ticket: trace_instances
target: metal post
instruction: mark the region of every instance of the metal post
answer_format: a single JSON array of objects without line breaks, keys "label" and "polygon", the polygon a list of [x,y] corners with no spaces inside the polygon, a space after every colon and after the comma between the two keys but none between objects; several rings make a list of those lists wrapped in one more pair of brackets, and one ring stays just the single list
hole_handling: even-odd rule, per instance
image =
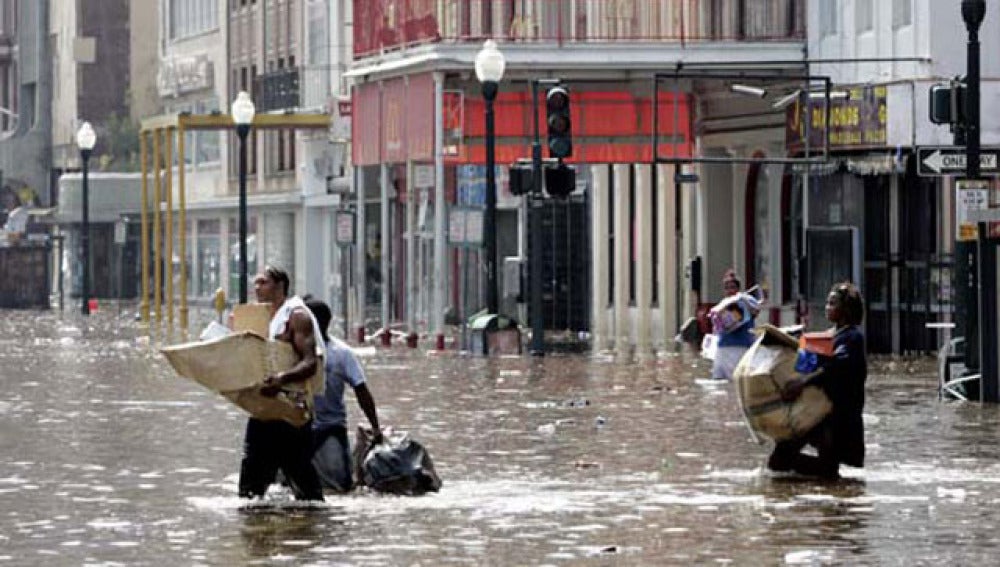
[{"label": "metal post", "polygon": [[544,322],[542,306],[542,257],[540,253],[542,225],[541,221],[542,175],[541,150],[539,129],[538,106],[538,96],[539,84],[537,80],[532,80],[532,109],[534,129],[534,136],[532,144],[532,190],[528,196],[529,202],[530,233],[529,237],[533,242],[530,257],[531,295],[530,302],[530,316],[532,331],[532,340],[530,352],[534,356],[544,356],[545,352],[544,341]]},{"label": "metal post", "polygon": [[165,204],[165,239],[164,243],[165,277],[166,310],[168,326],[173,329],[174,322],[174,292],[173,283],[174,279],[173,264],[174,248],[173,250],[174,236],[173,205],[173,181],[172,177],[173,163],[173,143],[174,129],[169,127],[164,130],[165,156],[164,190]]},{"label": "metal post", "polygon": [[162,320],[162,252],[161,248],[162,238],[160,209],[162,200],[161,189],[162,184],[160,143],[161,129],[154,129],[152,133],[153,139],[153,165],[154,185],[153,208],[153,251],[154,255],[153,274],[153,288],[155,321],[158,325]]},{"label": "metal post", "polygon": [[379,295],[380,305],[380,326],[383,331],[381,345],[390,347],[391,341],[391,331],[393,287],[394,282],[392,256],[394,251],[392,245],[393,237],[390,204],[390,190],[389,167],[388,163],[381,163],[380,168],[380,230],[379,235],[381,286]]},{"label": "metal post", "polygon": [[343,319],[343,336],[345,341],[349,340],[350,332],[349,291],[351,280],[351,245],[343,245],[339,247],[340,257],[341,282],[340,291],[341,311]]},{"label": "metal post", "polygon": [[239,249],[240,256],[239,265],[240,272],[239,289],[239,302],[243,304],[247,303],[248,297],[247,285],[248,279],[247,246],[247,148],[246,139],[250,128],[250,124],[237,124],[236,129],[239,140]]},{"label": "metal post", "polygon": [[485,209],[483,222],[485,267],[487,279],[487,291],[486,302],[488,314],[499,314],[499,302],[497,284],[496,212],[495,148],[495,124],[494,103],[498,90],[498,84],[494,81],[483,81],[482,86],[482,91],[485,101],[485,121],[486,137],[485,141],[486,157],[486,174]]},{"label": "metal post", "polygon": [[[996,342],[996,279],[995,253],[986,233],[987,223],[978,223],[978,273],[969,272],[970,283],[965,289],[969,294],[966,307],[967,318],[966,337],[967,366],[971,368],[979,367],[981,378],[981,397],[983,401],[1000,402],[997,380],[997,354],[993,347]],[[978,179],[980,175],[980,50],[978,32],[985,15],[985,0],[962,0],[961,11],[968,33],[967,58],[966,120],[965,124],[966,144],[967,178],[971,180]],[[983,316],[979,320],[979,310],[991,306],[991,311],[983,311]],[[974,295],[978,290],[978,298]]]},{"label": "metal post", "polygon": [[185,132],[183,122],[177,129],[178,143],[178,187],[179,209],[179,236],[180,278],[179,282],[180,290],[180,308],[179,315],[182,332],[187,333],[189,320],[188,295],[187,246],[188,230],[186,212],[186,186],[185,171],[186,167],[185,156]]},{"label": "metal post", "polygon": [[416,298],[418,291],[418,280],[416,273],[417,228],[415,220],[417,195],[413,177],[414,173],[414,163],[409,159],[406,164],[407,172],[406,200],[405,213],[406,217],[405,228],[408,235],[406,245],[406,273],[405,313],[408,333],[416,332]]},{"label": "metal post", "polygon": [[674,215],[675,253],[676,271],[675,278],[677,282],[676,291],[676,309],[675,320],[676,328],[679,333],[683,323],[682,317],[685,301],[684,286],[680,280],[684,272],[682,243],[683,231],[681,211],[683,207],[681,174],[683,173],[683,164],[676,163],[674,169]]},{"label": "metal post", "polygon": [[89,208],[88,163],[91,153],[90,149],[80,149],[82,165],[82,220],[81,239],[82,275],[81,298],[81,309],[83,315],[90,315],[89,297],[90,293],[90,267]]},{"label": "metal post", "polygon": [[435,122],[435,150],[434,229],[433,280],[434,290],[431,311],[431,317],[436,335],[436,349],[441,350],[445,349],[444,324],[444,315],[447,286],[447,258],[445,184],[444,167],[444,100],[443,96],[444,74],[440,72],[434,72],[435,104],[434,118]]},{"label": "metal post", "polygon": [[978,222],[979,294],[978,299],[982,315],[980,321],[981,326],[979,351],[981,379],[980,397],[982,401],[995,403],[1000,401],[1000,385],[998,373],[997,316],[998,303],[996,289],[997,261],[997,247],[995,241],[987,237],[989,223]]},{"label": "metal post", "polygon": [[147,132],[143,131],[140,135],[141,175],[141,238],[140,242],[141,252],[141,299],[140,310],[142,322],[148,324],[150,312],[149,307],[149,229],[148,210],[149,204],[148,191]]},{"label": "metal post", "polygon": [[65,236],[60,232],[56,238],[58,245],[58,257],[57,261],[58,269],[58,286],[59,307],[61,313],[64,309],[64,277],[63,266],[64,248]]}]

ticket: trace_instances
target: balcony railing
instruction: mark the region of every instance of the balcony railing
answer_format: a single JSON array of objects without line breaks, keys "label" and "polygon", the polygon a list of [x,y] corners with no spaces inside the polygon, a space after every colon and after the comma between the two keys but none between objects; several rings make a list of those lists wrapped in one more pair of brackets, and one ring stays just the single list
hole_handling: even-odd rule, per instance
[{"label": "balcony railing", "polygon": [[328,104],[332,92],[338,92],[338,86],[331,81],[339,80],[339,74],[334,66],[326,65],[309,65],[283,69],[261,75],[254,79],[254,101],[258,111],[262,112],[295,109],[316,109]]},{"label": "balcony railing", "polygon": [[415,44],[446,41],[475,41],[490,37],[498,40],[555,42],[560,43],[609,42],[791,41],[804,39],[806,0],[354,0],[354,56],[361,58]]}]

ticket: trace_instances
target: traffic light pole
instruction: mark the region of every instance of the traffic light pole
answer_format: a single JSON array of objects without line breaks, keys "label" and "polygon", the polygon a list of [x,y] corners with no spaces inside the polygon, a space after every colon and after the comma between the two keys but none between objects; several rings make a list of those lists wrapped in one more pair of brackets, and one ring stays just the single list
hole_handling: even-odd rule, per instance
[{"label": "traffic light pole", "polygon": [[530,315],[532,334],[530,352],[532,356],[545,356],[544,339],[544,319],[542,307],[542,258],[539,250],[542,230],[541,206],[542,190],[542,157],[538,114],[539,80],[535,79],[531,81],[534,133],[531,149],[532,157],[532,187],[527,196],[529,203],[530,238],[533,243],[530,254],[530,272],[531,280]]},{"label": "traffic light pole", "polygon": [[[1000,402],[1000,385],[998,381],[997,335],[996,260],[996,245],[988,236],[988,223],[980,222],[978,226],[978,263],[977,286],[968,286],[969,296],[966,348],[979,356],[978,365],[981,377],[981,399],[986,402]],[[967,60],[966,138],[966,177],[971,180],[980,179],[980,48],[978,32],[985,15],[985,0],[962,0],[961,11],[968,33]],[[978,305],[971,304],[978,299]],[[973,292],[978,291],[977,299]]]}]

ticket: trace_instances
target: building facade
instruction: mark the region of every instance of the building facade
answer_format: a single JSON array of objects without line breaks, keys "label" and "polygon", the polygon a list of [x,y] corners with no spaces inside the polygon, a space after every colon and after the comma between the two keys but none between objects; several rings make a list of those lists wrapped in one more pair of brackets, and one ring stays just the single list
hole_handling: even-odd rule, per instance
[{"label": "building facade", "polygon": [[[52,0],[47,2],[49,14],[47,25],[49,53],[46,71],[51,80],[51,87],[47,158],[49,166],[47,181],[53,196],[52,205],[57,207],[54,218],[64,239],[62,269],[54,272],[63,274],[65,290],[71,298],[80,295],[83,270],[81,248],[82,206],[62,206],[62,202],[82,204],[80,183],[60,183],[63,174],[78,174],[82,167],[80,151],[76,143],[76,133],[83,122],[90,122],[97,133],[97,141],[88,164],[91,172],[134,170],[138,168],[137,126],[131,115],[131,64],[133,39],[130,24],[131,10],[149,6],[148,0],[133,3],[123,0],[109,2],[68,4]],[[96,204],[90,207],[90,290],[95,298],[118,297],[121,291],[122,253],[115,241],[115,223],[125,211],[115,208],[113,215]],[[129,277],[134,274],[136,249],[134,243],[129,262]],[[99,184],[91,187],[95,203],[101,202]],[[101,266],[115,266],[115,270],[101,269]]]},{"label": "building facade", "polygon": [[[485,160],[484,102],[473,72],[473,60],[487,37],[496,40],[508,63],[496,103],[496,162],[499,172],[497,234],[499,255],[515,265],[502,293],[528,301],[516,269],[533,249],[546,252],[565,274],[553,275],[546,292],[549,321],[561,320],[557,311],[579,307],[589,312],[586,327],[572,330],[592,332],[595,346],[650,353],[671,344],[680,321],[695,310],[684,275],[683,259],[719,246],[732,251],[733,243],[709,230],[721,224],[717,202],[731,211],[732,194],[704,181],[693,187],[674,183],[675,172],[701,170],[679,164],[700,153],[706,141],[699,127],[716,111],[708,105],[723,87],[710,81],[654,79],[658,74],[693,68],[739,71],[766,61],[775,73],[799,71],[804,67],[805,3],[798,1],[700,2],[622,1],[435,2],[359,1],[354,2],[353,127],[353,162],[357,169],[354,200],[369,205],[357,209],[357,248],[366,252],[355,265],[358,304],[379,303],[382,327],[403,321],[442,334],[446,312],[466,316],[480,308],[482,273],[476,249],[467,254],[449,243],[445,227],[456,209],[481,207]],[[510,163],[529,156],[534,112],[541,112],[531,95],[531,80],[556,78],[570,89],[577,189],[565,203],[550,201],[545,234],[529,235],[525,200],[510,193],[506,173]],[[783,146],[784,123],[780,120],[742,128],[775,152]],[[575,221],[574,207],[583,207],[586,219],[580,232],[568,240],[565,233]],[[573,238],[589,241],[588,255],[559,245]],[[588,291],[583,301],[556,301],[580,287]],[[721,266],[734,262],[731,253],[715,261]],[[366,286],[379,286],[379,293],[370,293]]]},{"label": "building facade", "polygon": [[[867,300],[867,334],[869,349],[878,352],[935,351],[942,340],[935,330],[925,328],[926,323],[951,320],[957,298],[954,284],[956,228],[954,176],[939,175],[918,163],[918,147],[954,144],[955,138],[949,128],[929,122],[929,86],[966,73],[966,32],[959,5],[921,0],[894,0],[890,2],[815,0],[810,3],[809,50],[814,72],[830,76],[837,88],[864,97],[857,102],[853,96],[830,110],[855,108],[856,125],[844,124],[828,167],[800,181],[808,195],[807,230],[825,230],[827,236],[851,232],[860,244],[855,248],[852,278],[859,282]],[[982,112],[981,135],[983,146],[1000,141],[1000,119],[988,110],[998,93],[998,62],[985,56],[982,61]],[[1000,14],[988,8],[980,34],[983,54],[1000,48],[996,32],[1000,23]],[[816,311],[820,282],[812,278],[807,298]],[[854,62],[849,64],[827,64],[822,61],[843,59]],[[838,131],[831,126],[831,146]]]},{"label": "building facade", "polygon": [[56,200],[50,186],[51,107],[53,74],[49,64],[51,44],[45,39],[49,29],[49,2],[22,2],[18,0],[4,0],[0,5],[0,169],[3,173],[2,186],[17,194],[21,202],[49,206]]},{"label": "building facade", "polygon": [[[337,60],[345,50],[337,44],[346,15],[339,2],[287,0],[160,0],[159,49],[157,84],[161,114],[230,114],[230,104],[241,90],[250,93],[258,114],[287,115],[336,112],[340,79]],[[336,131],[299,131],[288,129],[251,131],[247,139],[248,274],[250,278],[267,263],[285,268],[292,277],[293,292],[321,297],[339,307],[340,253],[331,236],[339,193],[346,189],[350,165],[343,160],[349,140],[342,136],[334,143]],[[173,214],[175,240],[172,250],[180,250],[177,240],[184,237],[189,299],[207,301],[221,288],[234,301],[240,288],[238,199],[240,190],[238,164],[239,141],[234,131],[187,130],[184,140],[186,223],[181,227],[178,214]],[[180,187],[175,182],[170,200],[162,195],[163,206],[178,209]],[[171,173],[177,180],[178,157],[168,159],[161,140],[160,159],[173,160]],[[174,279],[180,278],[180,258],[172,258]],[[151,139],[147,148],[156,153]],[[176,281],[171,290],[181,289]]]}]

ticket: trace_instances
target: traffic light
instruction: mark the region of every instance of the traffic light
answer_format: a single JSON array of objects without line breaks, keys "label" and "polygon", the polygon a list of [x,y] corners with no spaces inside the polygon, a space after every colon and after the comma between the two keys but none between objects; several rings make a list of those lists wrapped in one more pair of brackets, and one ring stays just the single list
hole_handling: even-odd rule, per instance
[{"label": "traffic light", "polygon": [[569,91],[564,87],[556,86],[547,90],[546,101],[548,136],[549,157],[560,159],[570,157],[572,153],[570,104]]},{"label": "traffic light", "polygon": [[509,183],[510,193],[517,196],[531,193],[533,189],[533,173],[531,165],[513,164],[510,169]]},{"label": "traffic light", "polygon": [[960,124],[965,122],[966,90],[965,83],[954,81],[949,84],[935,84],[930,87],[929,96],[929,120],[935,124]]},{"label": "traffic light", "polygon": [[576,182],[575,169],[562,163],[544,168],[545,182],[545,189],[548,194],[553,197],[567,197],[576,189]]}]

